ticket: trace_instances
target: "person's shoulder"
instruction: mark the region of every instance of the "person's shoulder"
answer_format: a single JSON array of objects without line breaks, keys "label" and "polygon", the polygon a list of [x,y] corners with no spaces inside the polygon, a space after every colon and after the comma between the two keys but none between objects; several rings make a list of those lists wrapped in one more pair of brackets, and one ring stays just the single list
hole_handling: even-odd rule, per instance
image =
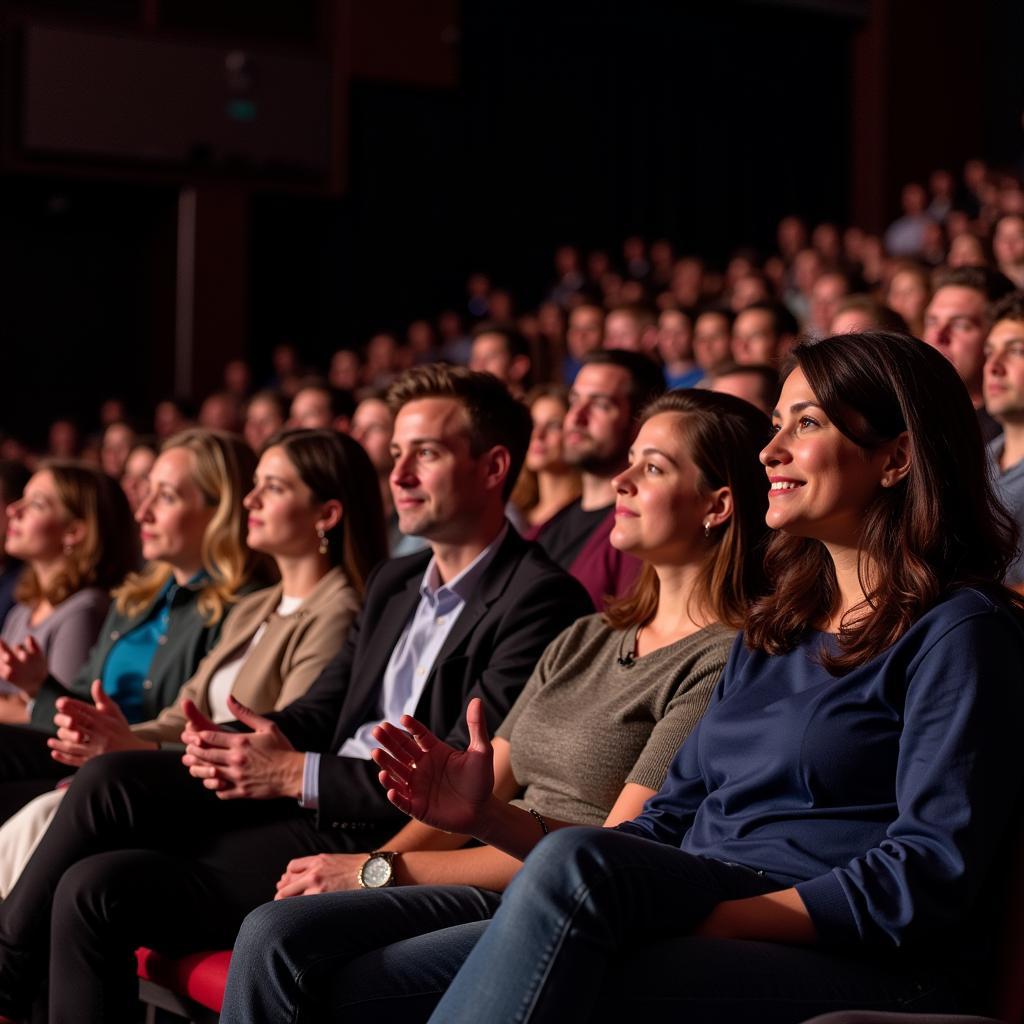
[{"label": "person's shoulder", "polygon": [[914,623],[907,635],[915,635],[923,645],[933,638],[940,639],[954,633],[961,633],[965,630],[1011,632],[1018,642],[1024,642],[1024,615],[1008,593],[999,587],[964,586],[954,589],[945,594]]},{"label": "person's shoulder", "polygon": [[384,560],[374,568],[367,579],[366,588],[367,598],[384,590],[390,591],[414,576],[422,576],[432,556],[430,547],[412,554]]},{"label": "person's shoulder", "polygon": [[510,585],[517,591],[539,588],[550,592],[551,596],[560,595],[562,599],[579,600],[587,611],[592,610],[592,604],[586,590],[580,582],[553,561],[538,543],[526,540],[511,531],[502,547],[500,560],[496,557],[490,568],[496,575],[508,571]]},{"label": "person's shoulder", "polygon": [[64,609],[64,613],[95,611],[106,613],[111,601],[109,593],[104,589],[97,587],[85,587],[66,598],[57,608]]}]

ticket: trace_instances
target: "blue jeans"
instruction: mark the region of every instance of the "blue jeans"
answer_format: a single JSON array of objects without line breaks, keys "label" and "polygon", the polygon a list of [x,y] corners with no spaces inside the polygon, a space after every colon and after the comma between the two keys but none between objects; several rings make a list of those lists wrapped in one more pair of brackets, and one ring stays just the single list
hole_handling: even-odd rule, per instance
[{"label": "blue jeans", "polygon": [[693,938],[688,934],[720,901],[751,896],[784,887],[758,873],[609,830],[572,828],[553,833],[537,847],[506,891],[502,904],[429,1020],[453,1024],[576,1021],[637,1018],[715,1024],[723,1021],[796,1022],[836,1009],[958,1010],[958,1001],[946,986],[941,966],[918,968],[896,958],[758,942]]},{"label": "blue jeans", "polygon": [[500,902],[499,894],[466,886],[411,886],[297,897],[261,906],[247,916],[236,941],[220,1020],[222,1024],[240,1024],[330,1020],[371,1020],[375,1023],[425,1021],[474,945]]}]

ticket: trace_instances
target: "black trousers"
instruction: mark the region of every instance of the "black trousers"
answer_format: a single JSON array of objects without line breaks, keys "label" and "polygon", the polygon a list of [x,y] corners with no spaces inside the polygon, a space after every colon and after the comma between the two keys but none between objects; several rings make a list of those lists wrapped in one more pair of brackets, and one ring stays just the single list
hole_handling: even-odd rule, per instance
[{"label": "black trousers", "polygon": [[0,724],[0,823],[4,822],[37,796],[53,788],[56,781],[73,773],[74,769],[53,760],[46,742],[50,734],[25,726]]},{"label": "black trousers", "polygon": [[49,980],[50,1023],[130,1020],[137,997],[134,949],[143,944],[171,954],[231,946],[243,918],[252,909],[274,897],[274,884],[291,858],[322,852],[352,852],[374,848],[386,835],[381,831],[322,832],[315,828],[312,815],[292,801],[222,801],[189,775],[175,752],[126,752],[97,757],[78,772],[51,825],[8,899],[0,905],[0,1014],[23,1015]]}]

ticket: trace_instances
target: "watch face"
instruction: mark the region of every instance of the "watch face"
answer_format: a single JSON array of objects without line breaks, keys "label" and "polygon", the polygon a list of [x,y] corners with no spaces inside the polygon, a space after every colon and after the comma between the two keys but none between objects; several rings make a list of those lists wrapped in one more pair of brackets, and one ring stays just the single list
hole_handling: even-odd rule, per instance
[{"label": "watch face", "polygon": [[362,877],[364,885],[369,888],[384,887],[391,878],[392,869],[387,857],[373,856],[366,862],[362,870]]}]

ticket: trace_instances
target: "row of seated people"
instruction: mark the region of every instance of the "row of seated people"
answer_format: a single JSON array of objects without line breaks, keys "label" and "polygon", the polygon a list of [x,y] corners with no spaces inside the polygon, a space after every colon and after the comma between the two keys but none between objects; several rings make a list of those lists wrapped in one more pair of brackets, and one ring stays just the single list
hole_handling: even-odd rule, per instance
[{"label": "row of seated people", "polygon": [[[1024,644],[1015,595],[1000,584],[1015,549],[1015,526],[994,496],[970,395],[947,359],[910,337],[858,333],[799,347],[771,420],[746,401],[700,389],[672,392],[647,404],[623,466],[589,464],[616,496],[609,544],[643,566],[633,586],[596,616],[586,589],[507,524],[506,507],[531,437],[529,414],[493,376],[434,366],[411,371],[393,386],[392,491],[402,530],[428,541],[424,553],[383,563],[383,520],[371,464],[351,441],[320,431],[281,436],[264,451],[241,513],[246,450],[218,434],[186,435],[160,454],[139,523],[148,569],[121,587],[97,645],[67,690],[31,638],[3,651],[4,671],[38,727],[53,713],[56,734],[12,724],[0,734],[0,798],[5,815],[41,791],[50,821],[0,908],[0,1013],[19,1020],[42,1001],[52,1021],[131,1020],[136,994],[133,950],[143,944],[174,953],[233,945],[241,922],[223,1020],[362,1019],[593,1019],[612,1004],[721,1020],[770,998],[781,1021],[854,1004],[961,1010],[980,1006],[1021,774],[1012,752]],[[566,442],[600,442],[602,409],[631,421],[641,406],[625,367],[604,355],[579,371],[624,371],[623,390],[596,384]],[[264,571],[255,552],[272,557],[282,581],[272,590],[237,599]],[[171,648],[185,689],[176,699],[155,680]],[[234,602],[217,646],[207,632]],[[46,566],[26,558],[41,588]]]}]

